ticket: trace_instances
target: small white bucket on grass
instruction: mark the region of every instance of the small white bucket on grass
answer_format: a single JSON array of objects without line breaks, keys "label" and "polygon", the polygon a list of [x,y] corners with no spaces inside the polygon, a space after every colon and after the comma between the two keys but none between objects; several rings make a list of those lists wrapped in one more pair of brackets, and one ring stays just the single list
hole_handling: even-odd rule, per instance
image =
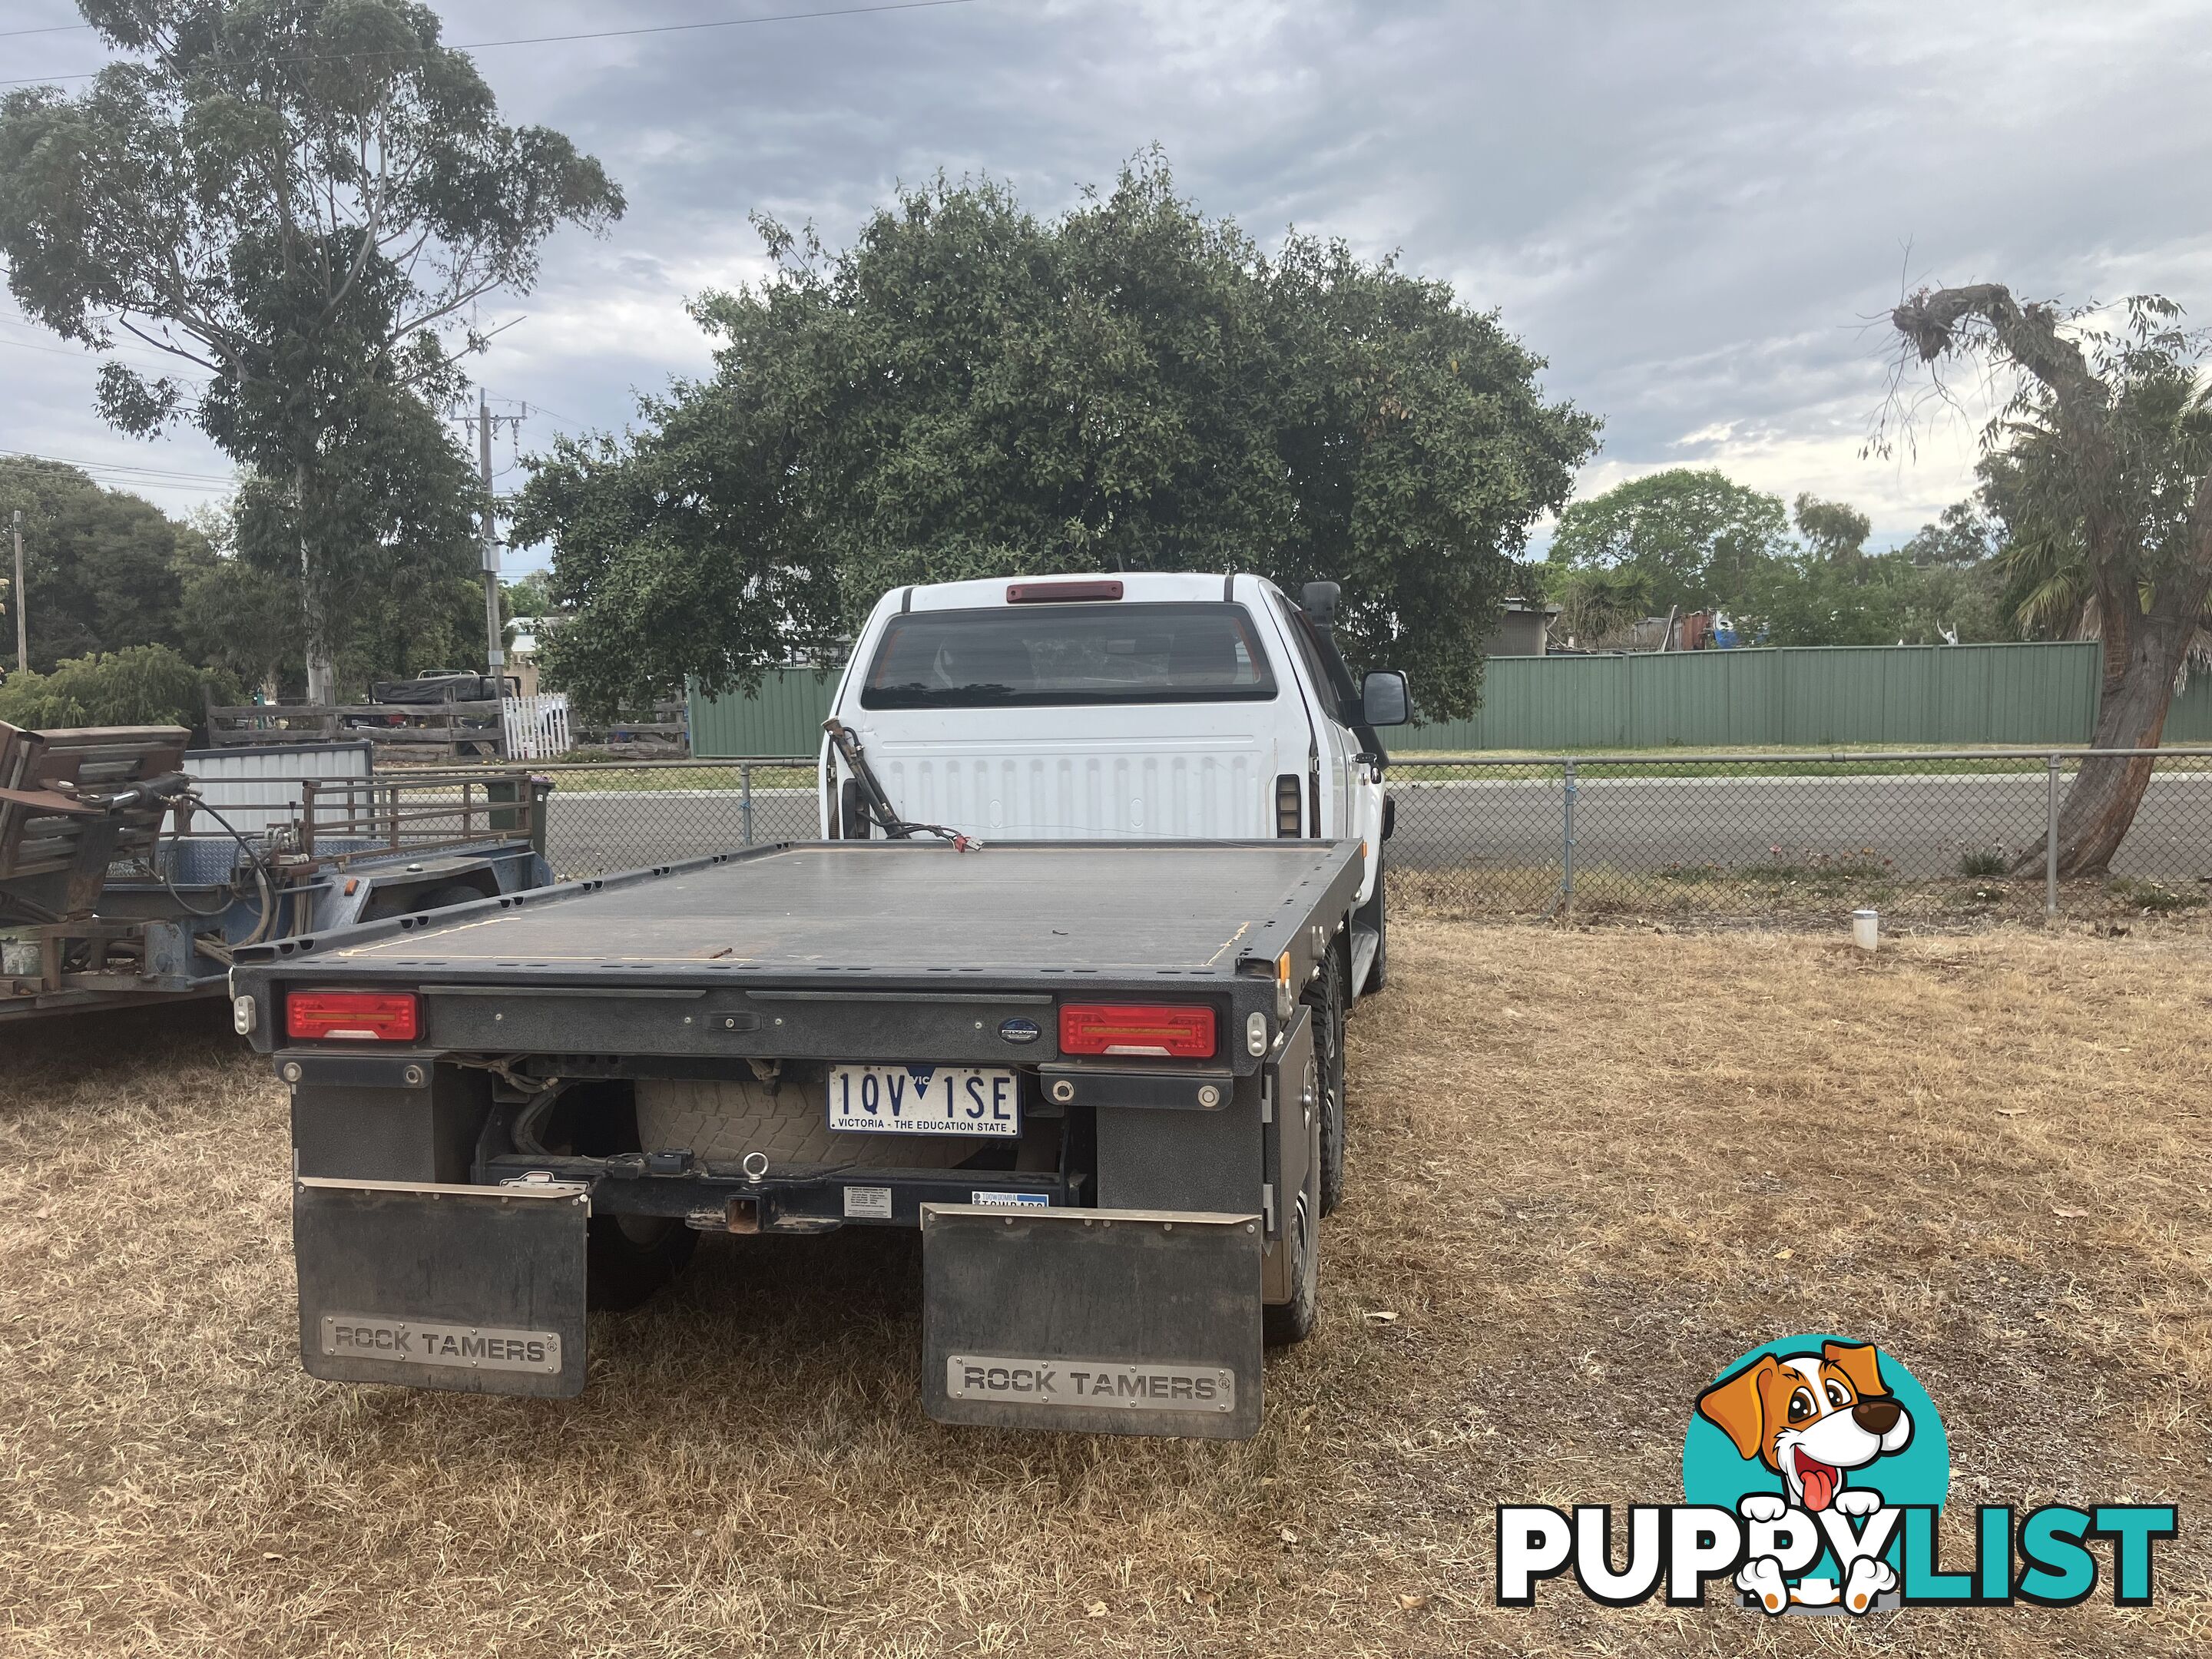
[{"label": "small white bucket on grass", "polygon": [[1851,940],[1857,948],[1870,952],[1878,949],[1880,928],[1879,911],[1869,908],[1854,910],[1851,918]]}]

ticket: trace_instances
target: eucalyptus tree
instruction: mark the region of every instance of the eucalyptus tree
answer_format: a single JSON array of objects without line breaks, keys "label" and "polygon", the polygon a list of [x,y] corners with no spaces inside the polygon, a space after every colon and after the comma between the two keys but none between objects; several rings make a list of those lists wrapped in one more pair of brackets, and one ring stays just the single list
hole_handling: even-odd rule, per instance
[{"label": "eucalyptus tree", "polygon": [[502,123],[495,97],[465,54],[443,46],[433,9],[402,0],[80,0],[83,16],[119,57],[74,98],[48,86],[15,90],[0,100],[0,241],[14,297],[33,319],[86,345],[165,353],[177,367],[150,374],[112,356],[100,368],[96,401],[106,420],[142,435],[189,417],[250,475],[239,524],[240,552],[260,567],[300,573],[312,696],[325,698],[343,611],[371,592],[404,592],[471,572],[476,485],[434,407],[459,387],[458,358],[483,344],[473,307],[496,291],[529,289],[543,241],[564,222],[601,230],[622,212],[623,197],[599,165],[556,131]]},{"label": "eucalyptus tree", "polygon": [[[1919,292],[1892,312],[1906,365],[1968,362],[2004,381],[2010,395],[1984,431],[1992,498],[2001,504],[2014,568],[2038,574],[2029,600],[2041,613],[2089,608],[2103,647],[2102,695],[2092,742],[2099,750],[2152,750],[2159,744],[2179,674],[2204,625],[2212,584],[2212,396],[2203,371],[2204,338],[2181,327],[2179,307],[2157,295],[2137,295],[2118,308],[2118,320],[2019,300],[2003,285],[1988,283]],[[2068,792],[2058,823],[2062,874],[2101,873],[2129,830],[2153,772],[2151,756],[2086,760]]]}]

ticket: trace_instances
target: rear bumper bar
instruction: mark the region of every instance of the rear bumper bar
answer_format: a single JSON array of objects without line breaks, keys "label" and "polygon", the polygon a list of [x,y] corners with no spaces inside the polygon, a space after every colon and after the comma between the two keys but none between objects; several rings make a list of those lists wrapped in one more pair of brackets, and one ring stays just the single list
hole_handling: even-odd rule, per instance
[{"label": "rear bumper bar", "polygon": [[[962,1204],[1011,1208],[1062,1208],[1082,1202],[1091,1184],[1084,1176],[1037,1171],[842,1168],[817,1172],[768,1175],[758,1180],[690,1168],[657,1172],[647,1155],[612,1161],[509,1154],[489,1160],[481,1167],[481,1178],[494,1182],[538,1173],[586,1187],[596,1207],[605,1212],[681,1218],[702,1231],[817,1234],[844,1224],[918,1226],[924,1205]],[[620,1173],[610,1172],[608,1163],[618,1163]]]}]

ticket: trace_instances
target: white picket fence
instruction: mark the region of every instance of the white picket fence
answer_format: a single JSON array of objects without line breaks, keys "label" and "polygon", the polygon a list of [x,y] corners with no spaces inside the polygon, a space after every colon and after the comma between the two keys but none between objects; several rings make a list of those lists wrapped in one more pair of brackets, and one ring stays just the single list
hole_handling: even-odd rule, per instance
[{"label": "white picket fence", "polygon": [[564,755],[573,747],[568,699],[566,693],[550,692],[523,697],[502,698],[502,722],[506,757],[511,760],[549,760]]}]

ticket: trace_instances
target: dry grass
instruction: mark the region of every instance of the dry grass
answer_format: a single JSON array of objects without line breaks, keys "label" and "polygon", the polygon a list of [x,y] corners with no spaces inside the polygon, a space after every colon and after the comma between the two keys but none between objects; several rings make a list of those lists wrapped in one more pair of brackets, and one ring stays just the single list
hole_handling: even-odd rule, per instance
[{"label": "dry grass", "polygon": [[[0,1644],[5,1654],[470,1655],[1993,1652],[2200,1652],[2207,1638],[2212,1194],[2205,1112],[2212,1063],[2212,967],[2199,940],[1997,933],[1913,941],[1865,960],[1822,939],[1425,925],[1394,933],[1395,988],[1354,1024],[1353,1199],[1328,1231],[1325,1332],[1271,1365],[1267,1426],[1244,1446],[984,1434],[934,1428],[916,1407],[917,1267],[907,1237],[708,1241],[681,1292],[644,1314],[595,1322],[592,1389],[579,1403],[498,1401],[314,1383],[295,1364],[281,1091],[193,1017],[80,1024],[9,1043],[0,1104]],[[1861,1626],[1589,1605],[1553,1584],[1531,1613],[1487,1607],[1492,1505],[1502,1499],[1659,1501],[1678,1494],[1679,1449],[1692,1394],[1739,1350],[1781,1331],[1859,1332],[1904,1357],[1945,1409],[1961,1500],[2178,1500],[2185,1516],[2151,1611],[1908,1613]]]},{"label": "dry grass", "polygon": [[[1607,926],[1673,922],[1702,928],[1826,929],[1844,926],[1856,908],[1877,908],[1888,934],[1969,933],[2022,925],[2045,927],[2045,885],[2041,875],[1905,879],[1887,873],[1878,863],[1814,862],[1741,868],[1684,864],[1649,870],[1578,867],[1573,920]],[[1468,923],[1555,919],[1559,902],[1559,870],[1554,866],[1472,866],[1443,869],[1393,868],[1390,878],[1392,913]],[[2058,927],[2111,937],[2212,935],[2212,879],[2122,878],[2071,880],[2060,884]]]}]

